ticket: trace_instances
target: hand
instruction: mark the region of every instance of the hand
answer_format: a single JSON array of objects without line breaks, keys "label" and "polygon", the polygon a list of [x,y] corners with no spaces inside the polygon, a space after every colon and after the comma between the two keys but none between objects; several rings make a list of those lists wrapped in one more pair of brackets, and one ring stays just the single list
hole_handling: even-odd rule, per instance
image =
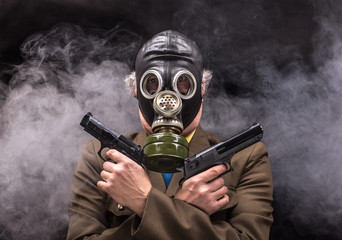
[{"label": "hand", "polygon": [[225,185],[224,187],[224,182],[223,178],[217,178],[227,170],[224,164],[215,166],[186,180],[183,184],[181,188],[179,188],[175,196],[176,199],[182,200],[191,204],[199,208],[205,212],[210,215],[218,210],[224,206],[229,202],[229,197],[225,194],[229,191]]},{"label": "hand", "polygon": [[141,217],[143,213],[145,206],[147,197],[152,187],[150,180],[146,171],[140,166],[132,160],[116,150],[112,149],[106,153],[107,158],[109,158],[116,162],[116,164],[108,161],[103,164],[103,170],[101,174],[103,181],[99,181],[97,184],[98,188],[107,193],[118,203],[130,208]]}]

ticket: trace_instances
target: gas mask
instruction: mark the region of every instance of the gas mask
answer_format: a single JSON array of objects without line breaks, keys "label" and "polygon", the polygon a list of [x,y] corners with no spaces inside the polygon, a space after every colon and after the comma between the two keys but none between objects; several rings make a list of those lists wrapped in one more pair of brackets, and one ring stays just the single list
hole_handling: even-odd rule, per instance
[{"label": "gas mask", "polygon": [[136,76],[137,95],[140,110],[146,121],[151,127],[154,134],[150,135],[145,142],[144,151],[146,155],[144,163],[147,168],[154,171],[163,172],[175,172],[177,168],[182,167],[185,159],[188,155],[188,143],[186,139],[180,135],[185,128],[194,120],[201,106],[202,100],[201,92],[202,66],[202,57],[195,43],[178,32],[172,31],[164,31],[154,36],[152,39],[145,43],[138,53],[135,64]]}]

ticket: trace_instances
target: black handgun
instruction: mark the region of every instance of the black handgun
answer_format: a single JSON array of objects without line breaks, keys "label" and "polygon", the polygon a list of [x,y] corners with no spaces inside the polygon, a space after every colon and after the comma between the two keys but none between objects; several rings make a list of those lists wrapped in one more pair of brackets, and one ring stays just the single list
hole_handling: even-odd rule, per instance
[{"label": "black handgun", "polygon": [[142,165],[142,161],[145,156],[141,147],[135,144],[126,138],[122,135],[120,135],[107,127],[99,121],[94,118],[89,111],[83,118],[80,125],[84,127],[84,130],[91,134],[94,137],[98,139],[101,143],[101,147],[99,151],[98,150],[98,155],[104,160],[101,155],[101,151],[106,147],[117,150],[123,154],[130,158],[140,165]]},{"label": "black handgun", "polygon": [[184,172],[184,176],[181,180],[179,184],[182,185],[184,181],[195,175],[208,169],[214,166],[221,164],[225,164],[227,168],[227,173],[233,170],[231,164],[231,159],[233,155],[247,147],[261,140],[263,135],[263,129],[261,125],[257,123],[253,125],[250,129],[244,131],[227,140],[212,146],[198,153],[191,157],[185,159],[183,167],[177,170]]}]

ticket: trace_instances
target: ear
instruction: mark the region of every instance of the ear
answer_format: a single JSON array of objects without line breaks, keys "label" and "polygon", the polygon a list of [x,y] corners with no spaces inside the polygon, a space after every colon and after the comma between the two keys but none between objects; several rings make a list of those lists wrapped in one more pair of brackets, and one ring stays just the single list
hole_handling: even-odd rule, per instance
[{"label": "ear", "polygon": [[204,96],[207,90],[212,78],[212,72],[210,70],[204,69],[203,72],[201,87],[201,91],[202,97]]},{"label": "ear", "polygon": [[126,88],[132,96],[136,98],[137,96],[136,78],[135,72],[134,70],[133,72],[132,72],[128,75],[126,76],[124,80]]},{"label": "ear", "polygon": [[137,88],[135,83],[134,86],[134,90],[133,95],[136,99],[137,97]]}]

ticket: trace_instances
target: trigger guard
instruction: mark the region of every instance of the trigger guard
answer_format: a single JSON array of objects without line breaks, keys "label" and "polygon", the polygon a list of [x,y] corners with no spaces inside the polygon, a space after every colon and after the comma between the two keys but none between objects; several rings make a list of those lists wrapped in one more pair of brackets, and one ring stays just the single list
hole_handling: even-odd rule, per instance
[{"label": "trigger guard", "polygon": [[97,153],[100,158],[104,161],[108,161],[108,158],[106,156],[106,152],[110,149],[107,147],[102,147],[101,145],[101,147]]},{"label": "trigger guard", "polygon": [[233,171],[233,169],[230,162],[224,162],[226,163],[222,163],[226,166],[226,173],[231,172],[229,171]]}]

